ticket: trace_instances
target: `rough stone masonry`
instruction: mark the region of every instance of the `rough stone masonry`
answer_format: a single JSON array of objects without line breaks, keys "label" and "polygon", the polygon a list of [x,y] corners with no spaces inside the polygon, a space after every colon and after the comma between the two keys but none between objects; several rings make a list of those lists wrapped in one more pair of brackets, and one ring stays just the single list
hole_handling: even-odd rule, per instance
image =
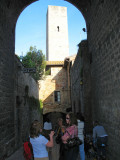
[{"label": "rough stone masonry", "polygon": [[[78,8],[81,12],[86,20],[87,32],[88,48],[88,52],[92,55],[91,72],[91,86],[92,84],[91,102],[93,113],[93,119],[97,119],[103,124],[106,129],[109,136],[108,155],[110,160],[119,160],[120,154],[120,129],[119,125],[120,119],[120,81],[120,21],[120,0],[66,0]],[[15,95],[14,91],[15,81],[14,76],[15,72],[14,68],[15,36],[15,28],[17,20],[23,9],[36,0],[16,0],[12,1],[8,0],[1,0],[0,3],[0,157],[4,156],[4,154],[10,155],[16,148],[15,146],[14,115],[14,101]],[[13,147],[13,150],[10,148]]]}]

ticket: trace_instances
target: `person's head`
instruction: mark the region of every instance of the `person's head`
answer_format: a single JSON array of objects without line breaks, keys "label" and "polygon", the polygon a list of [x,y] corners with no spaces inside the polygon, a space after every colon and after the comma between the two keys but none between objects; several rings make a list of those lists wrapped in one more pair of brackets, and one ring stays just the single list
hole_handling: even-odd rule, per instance
[{"label": "person's head", "polygon": [[84,118],[82,114],[81,113],[77,113],[76,116],[78,120],[79,118],[79,120],[84,122]]},{"label": "person's head", "polygon": [[66,121],[67,125],[71,125],[70,126],[75,124],[76,126],[77,124],[77,120],[74,114],[75,113],[70,112],[72,113],[67,113],[66,116]]},{"label": "person's head", "polygon": [[62,126],[63,122],[63,119],[62,118],[58,118],[58,125],[61,126]]},{"label": "person's head", "polygon": [[95,126],[99,125],[99,124],[98,120],[97,120],[93,122],[93,126]]},{"label": "person's head", "polygon": [[47,116],[46,118],[46,122],[48,122],[49,124],[50,120]]},{"label": "person's head", "polygon": [[30,137],[33,138],[38,137],[42,131],[42,124],[38,121],[35,120],[31,125],[30,130]]}]

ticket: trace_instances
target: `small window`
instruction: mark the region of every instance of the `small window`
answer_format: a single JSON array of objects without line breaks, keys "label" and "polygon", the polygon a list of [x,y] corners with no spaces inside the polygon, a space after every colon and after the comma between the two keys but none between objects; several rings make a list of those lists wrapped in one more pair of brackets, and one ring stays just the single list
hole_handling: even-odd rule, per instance
[{"label": "small window", "polygon": [[60,102],[61,100],[60,91],[54,91],[54,98],[55,102]]},{"label": "small window", "polygon": [[58,31],[59,33],[59,26],[57,26]]}]

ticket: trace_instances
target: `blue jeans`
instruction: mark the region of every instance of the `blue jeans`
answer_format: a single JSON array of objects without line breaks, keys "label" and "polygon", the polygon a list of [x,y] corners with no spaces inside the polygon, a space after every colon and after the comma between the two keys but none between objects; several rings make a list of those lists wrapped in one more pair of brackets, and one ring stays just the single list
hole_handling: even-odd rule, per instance
[{"label": "blue jeans", "polygon": [[85,160],[85,154],[84,147],[84,143],[79,146],[80,158],[81,160]]}]

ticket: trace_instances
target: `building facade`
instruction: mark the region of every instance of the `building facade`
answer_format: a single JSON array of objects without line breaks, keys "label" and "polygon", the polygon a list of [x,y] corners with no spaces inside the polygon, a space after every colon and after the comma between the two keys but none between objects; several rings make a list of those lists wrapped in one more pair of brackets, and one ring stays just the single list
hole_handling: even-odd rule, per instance
[{"label": "building facade", "polygon": [[63,68],[64,62],[65,61],[47,61],[47,65],[46,68],[49,68],[50,72],[49,73],[44,79],[39,81],[39,100],[40,98],[43,102],[43,114],[45,114],[51,112],[61,112],[65,113],[67,108],[71,107],[70,106],[69,99],[68,89],[67,78],[67,73],[65,68]]}]

